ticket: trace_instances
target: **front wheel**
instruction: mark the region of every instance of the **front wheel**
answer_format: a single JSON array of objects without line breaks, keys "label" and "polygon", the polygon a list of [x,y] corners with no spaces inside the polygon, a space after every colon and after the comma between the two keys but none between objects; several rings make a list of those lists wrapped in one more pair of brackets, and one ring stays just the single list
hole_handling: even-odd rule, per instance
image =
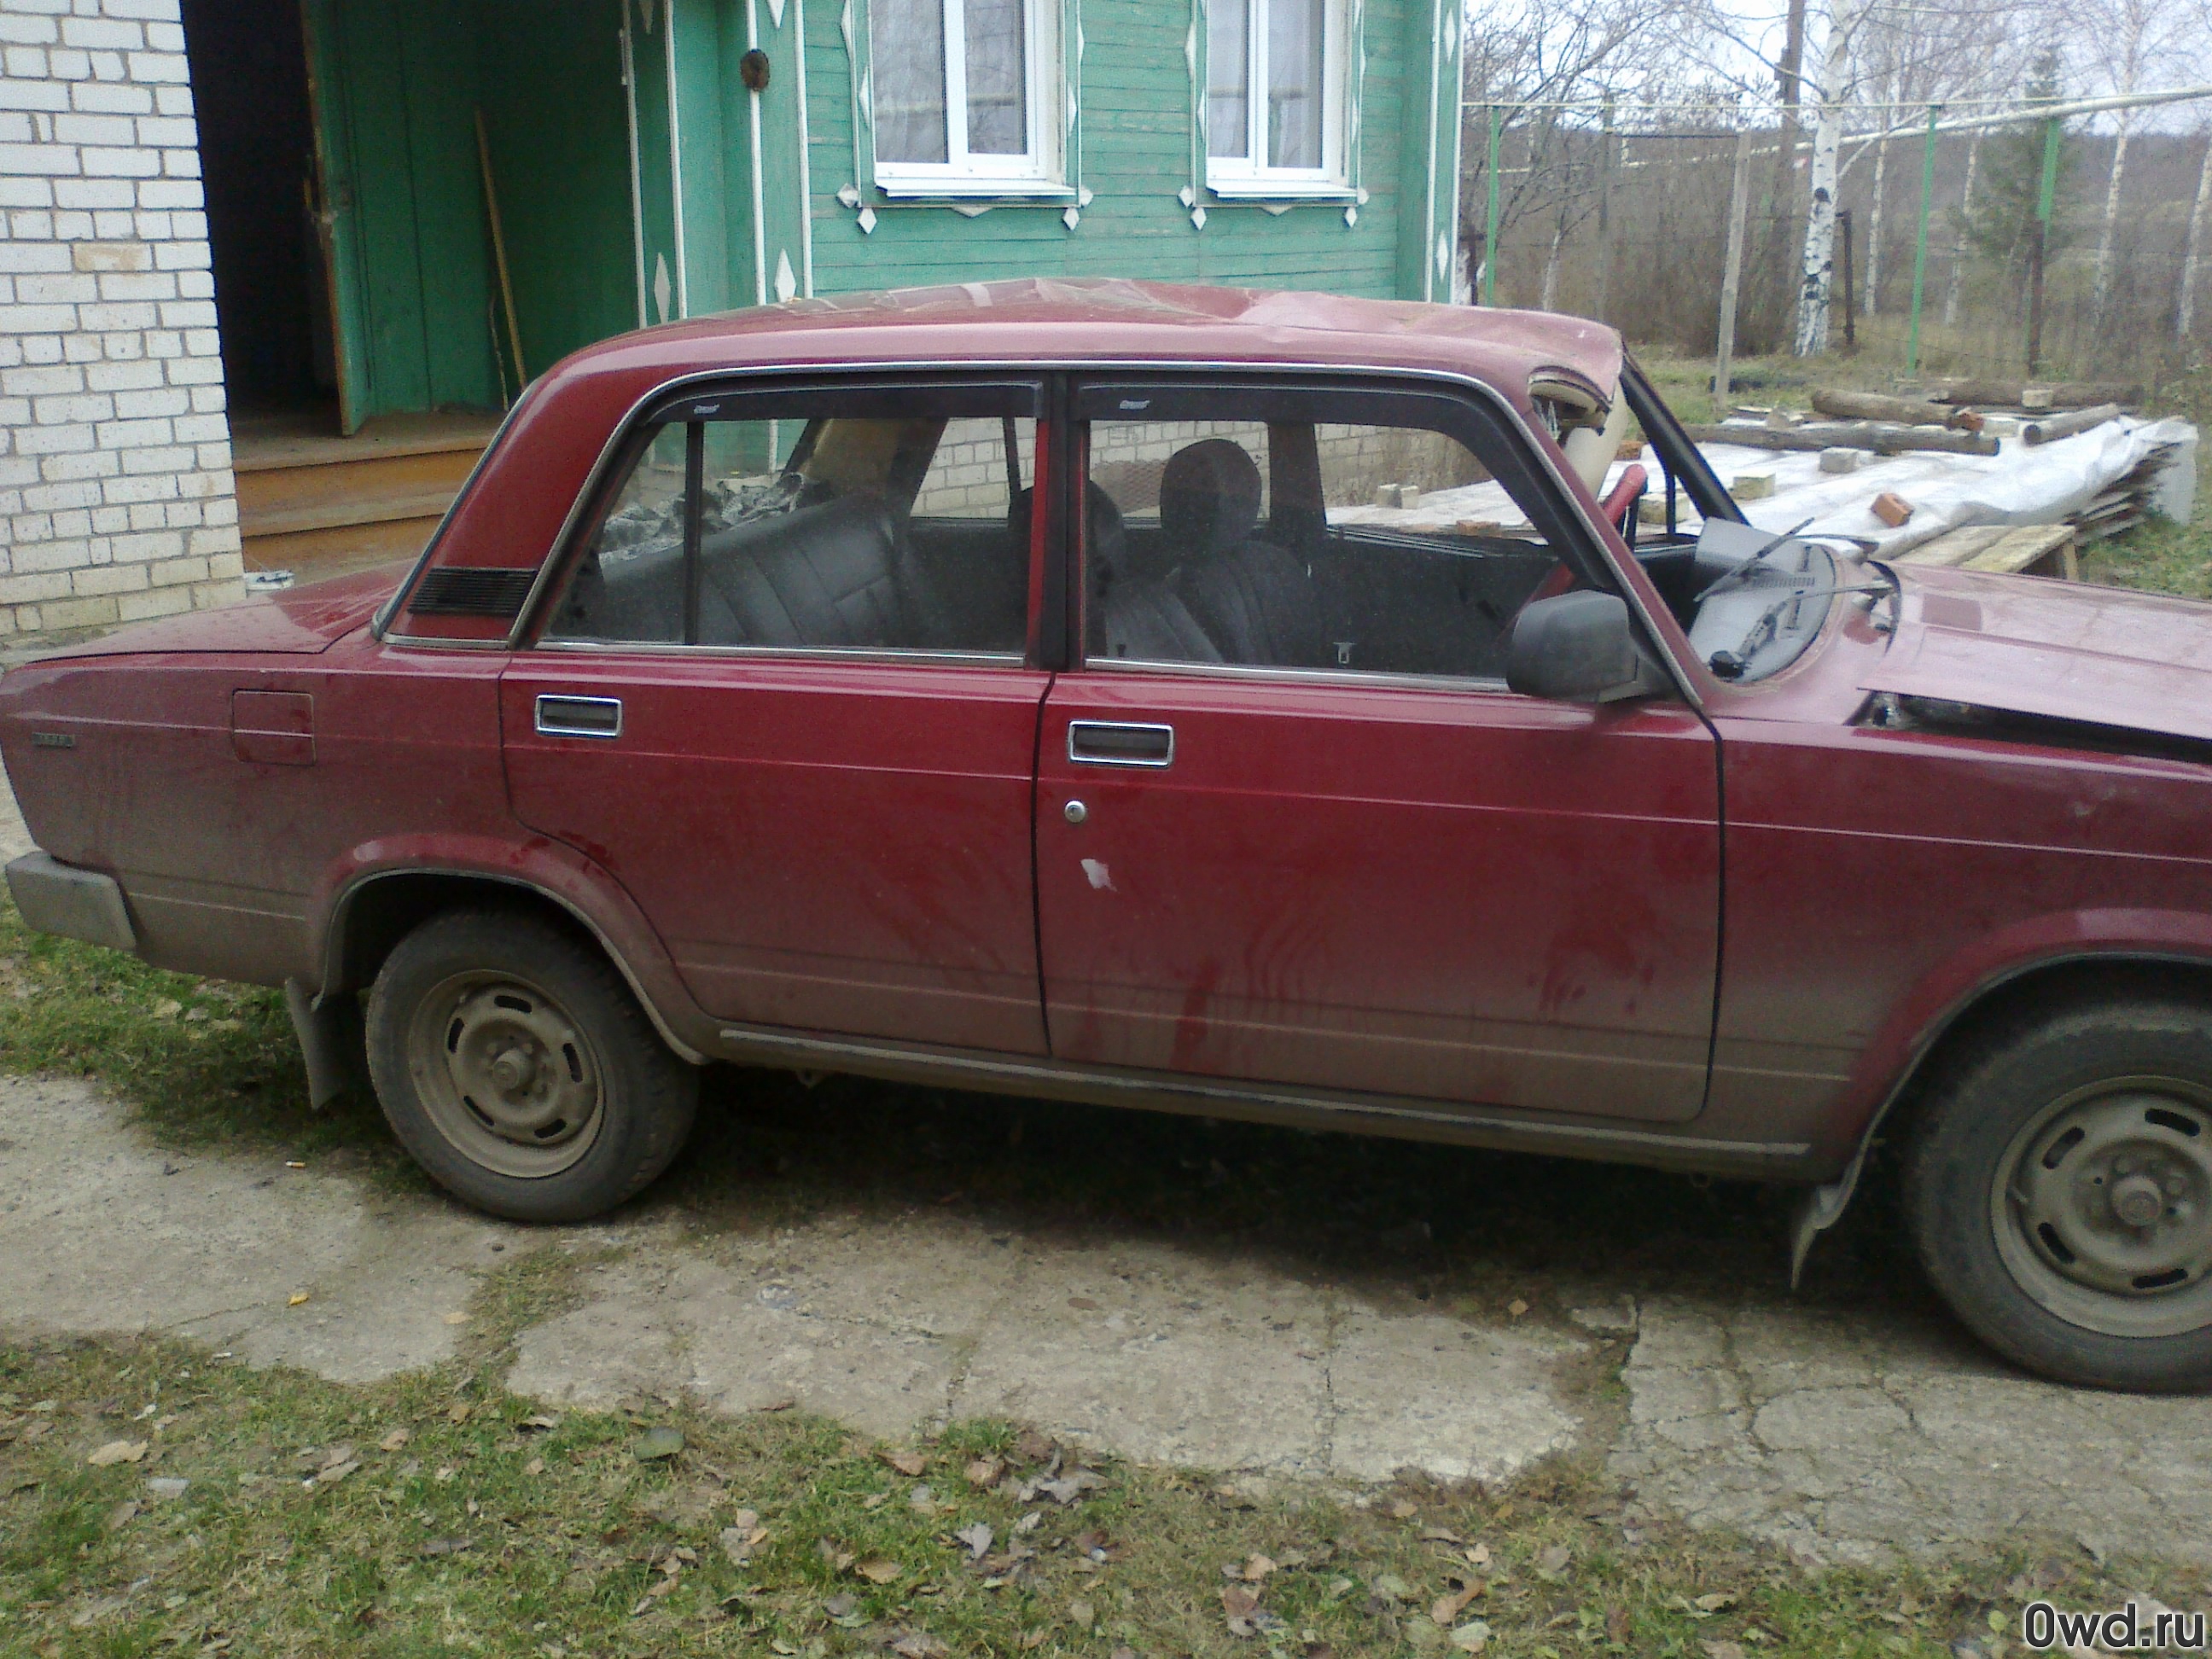
[{"label": "front wheel", "polygon": [[417,1162],[440,1184],[473,1206],[517,1221],[574,1221],[600,1214],[635,1195],[666,1168],[690,1135],[697,1096],[696,1073],[664,1045],[620,975],[601,954],[538,918],[491,911],[441,915],[411,932],[388,957],[368,1000],[367,1030],[370,1072],[388,1122]]},{"label": "front wheel", "polygon": [[1959,1316],[1988,1343],[2027,1366],[2063,1381],[2148,1392],[2191,1390],[2212,1386],[2212,1009],[2183,1000],[2136,1000],[2047,1009],[1983,1042],[1940,1079],[1907,1158],[1906,1209],[1925,1271]]}]

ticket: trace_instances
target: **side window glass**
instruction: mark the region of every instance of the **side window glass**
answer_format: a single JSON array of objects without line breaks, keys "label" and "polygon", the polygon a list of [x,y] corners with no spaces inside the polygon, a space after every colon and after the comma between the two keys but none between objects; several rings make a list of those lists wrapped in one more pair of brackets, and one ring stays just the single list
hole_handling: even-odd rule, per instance
[{"label": "side window glass", "polygon": [[1035,425],[1024,395],[1002,416],[976,416],[972,392],[933,409],[930,393],[806,393],[781,415],[771,399],[744,398],[743,419],[710,416],[664,425],[649,433],[566,581],[546,635],[556,641],[835,651],[1018,654],[1024,647],[1030,577],[1028,489],[1034,475]]},{"label": "side window glass", "polygon": [[1174,398],[1172,413],[1214,415],[1214,419],[1091,421],[1085,529],[1085,631],[1092,659],[1220,664],[1502,679],[1511,623],[1521,607],[1560,566],[1510,490],[1457,435],[1412,422],[1345,422],[1358,404],[1226,390]]}]

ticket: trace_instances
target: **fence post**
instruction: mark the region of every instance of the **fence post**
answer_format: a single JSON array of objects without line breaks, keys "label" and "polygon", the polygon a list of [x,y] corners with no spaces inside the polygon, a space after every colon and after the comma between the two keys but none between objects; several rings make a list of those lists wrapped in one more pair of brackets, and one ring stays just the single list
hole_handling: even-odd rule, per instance
[{"label": "fence post", "polygon": [[1854,246],[1852,210],[1840,208],[1834,216],[1840,253],[1836,270],[1840,278],[1844,356],[1855,355],[1856,348],[1853,280]]},{"label": "fence post", "polygon": [[1487,191],[1482,303],[1486,307],[1494,307],[1498,252],[1498,241],[1499,230],[1500,204],[1498,167],[1503,112],[1495,103],[1487,106],[1488,123],[1486,176]]},{"label": "fence post", "polygon": [[1747,214],[1751,129],[1747,125],[1739,129],[1735,155],[1719,314],[1714,386],[1716,419],[1725,415],[1730,392],[1730,380]]},{"label": "fence post", "polygon": [[2040,372],[2045,303],[2045,260],[2049,225],[2054,210],[2056,185],[2061,146],[2062,120],[2055,116],[2046,118],[2045,150],[2037,207],[2030,247],[2031,272],[2027,347],[2027,373],[2032,376]]},{"label": "fence post", "polygon": [[1601,321],[1607,320],[1614,258],[1611,218],[1614,144],[1614,105],[1609,96],[1603,104],[1599,162],[1600,182],[1598,210],[1599,265],[1595,315]]},{"label": "fence post", "polygon": [[1907,374],[1917,374],[1919,363],[1919,349],[1929,233],[1937,140],[1936,124],[1942,106],[1932,104],[1929,106],[1912,284],[1907,362]]}]

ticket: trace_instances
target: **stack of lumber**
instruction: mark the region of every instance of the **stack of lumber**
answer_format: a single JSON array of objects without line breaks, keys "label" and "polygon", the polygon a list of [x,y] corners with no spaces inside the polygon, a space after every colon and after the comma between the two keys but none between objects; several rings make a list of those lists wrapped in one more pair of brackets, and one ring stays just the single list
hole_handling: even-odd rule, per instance
[{"label": "stack of lumber", "polygon": [[2159,487],[2160,475],[2179,451],[2179,444],[2165,444],[2152,449],[2130,471],[2106,489],[2071,517],[2070,522],[2078,529],[2082,541],[2096,540],[2116,535],[2133,527],[2148,513]]},{"label": "stack of lumber", "polygon": [[2070,524],[2025,526],[1977,526],[1953,530],[1897,556],[1897,562],[2010,574],[2042,574],[2078,580],[2076,532]]}]

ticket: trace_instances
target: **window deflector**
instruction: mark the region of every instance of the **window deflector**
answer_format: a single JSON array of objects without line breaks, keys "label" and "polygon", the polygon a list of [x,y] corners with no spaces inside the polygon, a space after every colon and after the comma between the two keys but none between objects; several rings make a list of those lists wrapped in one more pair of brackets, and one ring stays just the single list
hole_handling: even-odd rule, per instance
[{"label": "window deflector", "polygon": [[1622,393],[1669,477],[1681,482],[1702,517],[1745,522],[1743,514],[1669,409],[1662,401],[1632,360],[1624,359],[1620,383]]}]

